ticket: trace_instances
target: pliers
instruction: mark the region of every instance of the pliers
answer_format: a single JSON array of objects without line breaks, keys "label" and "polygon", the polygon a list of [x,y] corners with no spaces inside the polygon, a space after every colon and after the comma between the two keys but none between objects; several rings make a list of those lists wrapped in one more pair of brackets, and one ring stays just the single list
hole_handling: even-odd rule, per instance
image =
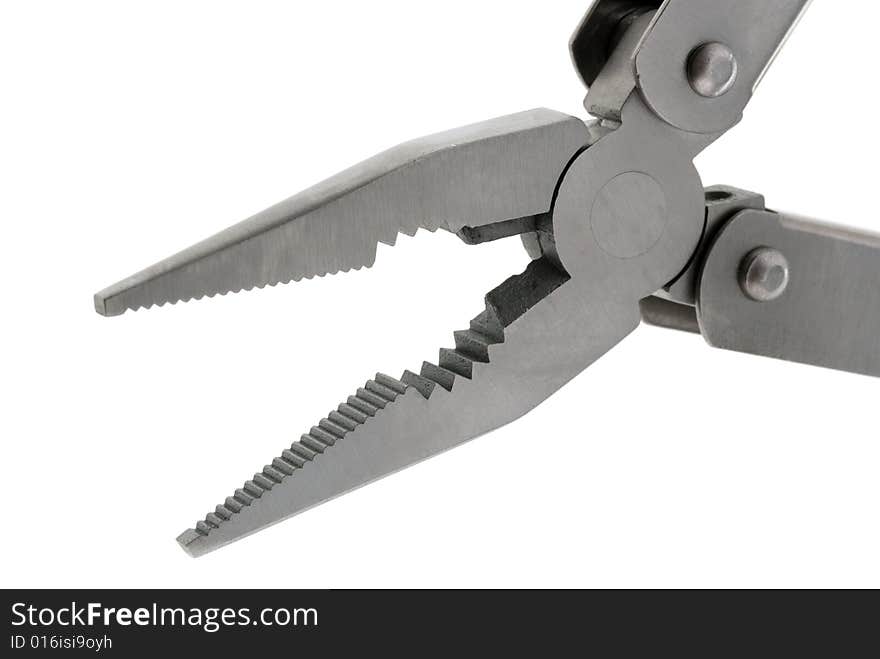
[{"label": "pliers", "polygon": [[760,195],[721,185],[705,189],[692,160],[738,122],[755,89],[810,0],[597,0],[588,11],[570,44],[576,70],[588,88],[585,104],[591,121],[540,108],[416,140],[385,152],[96,294],[95,306],[102,315],[262,287],[373,266],[379,242],[393,246],[398,235],[441,229],[457,234],[467,246],[519,236],[533,261],[486,296],[485,307],[438,357],[398,377],[374,376],[177,540],[190,555],[198,556],[516,420],[540,404],[645,322],[702,334],[712,346],[880,377],[880,237],[769,211]]}]

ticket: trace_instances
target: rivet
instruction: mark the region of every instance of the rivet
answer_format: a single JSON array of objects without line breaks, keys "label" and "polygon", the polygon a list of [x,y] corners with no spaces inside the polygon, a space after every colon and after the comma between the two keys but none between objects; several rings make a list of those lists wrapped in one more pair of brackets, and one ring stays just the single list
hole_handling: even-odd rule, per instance
[{"label": "rivet", "polygon": [[775,249],[764,247],[752,251],[743,261],[740,268],[739,277],[740,286],[745,294],[752,300],[764,303],[773,301],[781,297],[788,288],[790,281],[790,266],[788,261],[782,253]]},{"label": "rivet", "polygon": [[735,84],[738,74],[738,63],[732,50],[724,44],[717,42],[702,44],[691,53],[687,66],[688,79],[693,90],[700,95],[707,98],[717,98],[727,93]]}]

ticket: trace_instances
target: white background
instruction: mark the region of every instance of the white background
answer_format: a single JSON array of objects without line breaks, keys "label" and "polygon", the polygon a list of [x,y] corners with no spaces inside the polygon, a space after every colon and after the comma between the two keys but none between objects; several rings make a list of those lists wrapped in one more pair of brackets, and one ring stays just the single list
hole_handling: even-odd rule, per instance
[{"label": "white background", "polygon": [[[108,319],[92,311],[93,292],[391,145],[425,134],[542,105],[581,116],[583,91],[568,60],[567,41],[588,2],[453,1],[291,2],[30,2],[3,2],[0,15],[0,212],[2,220],[2,481],[5,500],[0,543],[0,587],[344,587],[487,586],[686,587],[880,586],[878,380],[708,349],[698,337],[644,327],[535,412],[511,426],[196,561],[187,557],[173,539],[379,369],[395,375],[430,358],[483,307],[482,295],[527,263],[517,239],[469,249],[448,233],[401,239],[396,249],[381,246],[374,270]],[[770,206],[880,231],[875,202],[878,143],[872,69],[880,5],[818,0],[767,78],[742,124],[698,159],[705,184],[724,183],[764,192]]]}]

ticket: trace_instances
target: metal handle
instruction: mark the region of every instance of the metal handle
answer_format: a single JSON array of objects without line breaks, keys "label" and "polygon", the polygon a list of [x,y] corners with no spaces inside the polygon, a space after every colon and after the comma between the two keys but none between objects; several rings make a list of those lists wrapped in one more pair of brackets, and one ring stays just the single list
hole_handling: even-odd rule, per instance
[{"label": "metal handle", "polygon": [[745,210],[736,215],[720,230],[705,259],[697,290],[697,313],[701,331],[708,342],[715,347],[880,377],[880,235],[763,210]]}]

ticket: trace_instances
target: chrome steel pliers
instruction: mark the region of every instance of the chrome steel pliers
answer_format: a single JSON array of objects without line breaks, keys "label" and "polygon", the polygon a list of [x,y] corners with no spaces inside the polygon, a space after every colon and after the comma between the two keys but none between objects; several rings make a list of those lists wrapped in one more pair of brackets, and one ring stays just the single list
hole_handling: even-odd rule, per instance
[{"label": "chrome steel pliers", "polygon": [[712,346],[880,376],[880,238],[766,210],[762,196],[728,187],[703,188],[692,159],[738,122],[757,85],[808,4],[808,0],[603,0],[594,3],[570,43],[574,63],[589,91],[585,102],[591,122],[544,109],[524,112],[407,143],[356,166],[95,295],[96,309],[106,315],[372,266],[379,243],[394,245],[397,235],[444,228],[471,245],[520,235],[533,262],[487,295],[485,309],[454,337],[454,347],[440,351],[439,360],[396,378],[378,374],[177,539],[190,554],[198,556],[513,421],[533,409],[637,328],[641,321],[701,333]]}]

